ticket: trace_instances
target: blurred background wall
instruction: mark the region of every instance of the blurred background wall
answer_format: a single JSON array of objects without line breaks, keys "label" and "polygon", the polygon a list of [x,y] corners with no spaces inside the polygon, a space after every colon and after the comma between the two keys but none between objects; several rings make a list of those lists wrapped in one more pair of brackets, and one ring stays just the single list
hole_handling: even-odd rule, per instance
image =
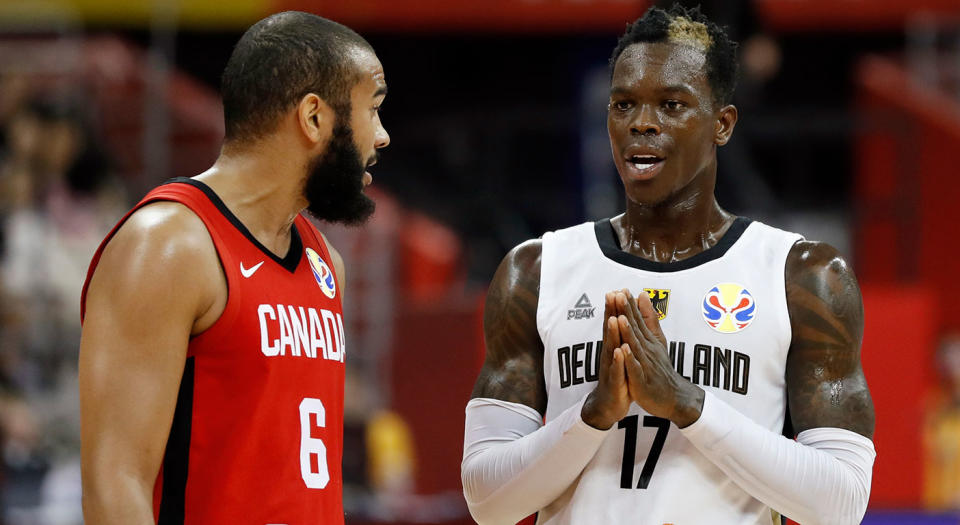
[{"label": "blurred background wall", "polygon": [[[347,310],[349,349],[345,451],[345,505],[350,523],[470,523],[458,484],[464,407],[483,354],[480,318],[485,287],[502,256],[514,245],[550,230],[619,213],[624,199],[611,159],[605,128],[609,55],[625,25],[651,5],[643,0],[486,0],[482,1],[334,0],[156,0],[2,0],[0,15],[0,524],[80,524],[76,363],[79,334],[79,291],[92,251],[124,210],[153,186],[170,177],[199,174],[215,159],[223,133],[217,81],[233,45],[249,23],[286,8],[311,11],[349,25],[369,39],[385,66],[390,92],[382,117],[393,140],[374,173],[378,214],[363,230],[320,225],[343,254],[352,272]],[[863,360],[877,407],[877,460],[868,523],[960,523],[960,319],[955,309],[960,296],[960,243],[960,0],[702,0],[703,8],[741,40],[742,76],[735,101],[742,115],[732,142],[720,151],[719,199],[726,208],[834,244],[852,261],[863,286],[867,318]]]}]

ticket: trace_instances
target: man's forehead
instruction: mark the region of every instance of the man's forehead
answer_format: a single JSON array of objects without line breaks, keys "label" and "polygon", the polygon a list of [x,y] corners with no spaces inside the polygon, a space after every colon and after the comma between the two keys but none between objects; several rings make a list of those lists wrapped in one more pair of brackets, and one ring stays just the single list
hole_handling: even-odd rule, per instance
[{"label": "man's forehead", "polygon": [[629,45],[618,58],[614,68],[613,80],[615,85],[619,82],[632,82],[643,76],[654,75],[675,81],[695,82],[699,79],[706,80],[706,57],[704,52],[701,48],[694,46],[664,42],[643,42]]},{"label": "man's forehead", "polygon": [[361,81],[370,80],[379,85],[385,85],[385,76],[383,67],[377,56],[371,49],[357,46],[354,46],[347,51],[348,55],[360,76]]}]

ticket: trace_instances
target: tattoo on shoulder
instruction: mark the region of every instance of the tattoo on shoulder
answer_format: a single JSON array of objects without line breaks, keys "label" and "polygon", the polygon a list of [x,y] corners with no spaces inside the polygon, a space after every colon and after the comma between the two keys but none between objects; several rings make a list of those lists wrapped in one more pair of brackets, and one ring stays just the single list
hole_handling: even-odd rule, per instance
[{"label": "tattoo on shoulder", "polygon": [[863,309],[860,291],[852,270],[835,249],[826,244],[804,241],[795,245],[788,258],[786,270],[786,288],[792,331],[792,338],[787,365],[787,383],[791,416],[797,432],[816,427],[829,426],[849,429],[867,436],[872,435],[874,421],[873,406],[860,363],[860,349],[863,332]]},{"label": "tattoo on shoulder", "polygon": [[[803,242],[793,249],[797,256],[788,267],[789,275],[786,284],[790,307],[790,313],[794,330],[793,347],[846,350],[856,347],[857,353],[862,336],[863,311],[859,288],[852,272],[844,261],[831,247],[810,248],[806,246],[815,243]],[[811,254],[814,250],[820,253]]]},{"label": "tattoo on shoulder", "polygon": [[498,269],[489,288],[484,311],[484,330],[486,346],[486,359],[475,386],[472,397],[486,397],[524,404],[544,413],[546,405],[546,394],[543,373],[543,348],[536,325],[536,317],[539,294],[541,242],[537,240],[524,243],[513,250],[505,258]]}]

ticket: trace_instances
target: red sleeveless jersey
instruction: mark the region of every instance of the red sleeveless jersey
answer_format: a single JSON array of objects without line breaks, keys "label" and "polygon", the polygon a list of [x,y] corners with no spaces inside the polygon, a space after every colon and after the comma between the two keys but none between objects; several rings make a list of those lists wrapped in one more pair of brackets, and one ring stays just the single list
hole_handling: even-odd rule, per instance
[{"label": "red sleeveless jersey", "polygon": [[228,300],[222,315],[210,328],[190,340],[174,418],[154,496],[154,512],[159,524],[343,524],[341,460],[342,456],[344,374],[344,339],[341,299],[331,259],[321,236],[302,215],[295,219],[287,257],[278,258],[257,241],[208,186],[193,179],[179,177],[153,190],[121,220],[96,252],[87,275],[82,301],[105,245],[134,210],[154,201],[174,201],[184,204],[202,219],[215,245],[228,284]]}]

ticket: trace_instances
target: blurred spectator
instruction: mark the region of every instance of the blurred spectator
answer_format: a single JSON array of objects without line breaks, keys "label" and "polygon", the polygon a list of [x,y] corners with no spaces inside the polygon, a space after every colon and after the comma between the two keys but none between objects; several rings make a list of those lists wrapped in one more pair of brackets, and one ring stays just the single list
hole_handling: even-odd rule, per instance
[{"label": "blurred spectator", "polygon": [[109,184],[108,165],[79,111],[72,105],[37,100],[22,108],[12,119],[8,128],[11,155],[0,169],[0,178],[11,190],[4,205],[3,227],[5,244],[0,272],[8,306],[15,305],[7,329],[12,330],[18,344],[41,368],[5,377],[19,390],[33,392],[50,387],[63,361],[73,364],[79,335],[79,296],[88,261],[103,235],[122,213],[124,199],[116,184]]},{"label": "blurred spectator", "polygon": [[125,209],[125,197],[120,185],[112,179],[109,165],[78,105],[58,100],[37,99],[11,109],[3,130],[5,152],[0,157],[0,237],[3,245],[0,254],[0,342],[0,386],[8,397],[0,406],[0,428],[3,434],[3,513],[9,523],[79,523],[79,498],[54,520],[37,518],[44,513],[43,483],[80,483],[76,466],[79,452],[79,420],[76,393],[76,354],[79,343],[79,296],[89,259],[104,235]]},{"label": "blurred spectator", "polygon": [[38,445],[41,438],[36,414],[24,400],[12,396],[0,402],[0,426],[3,432],[2,460],[4,484],[2,494],[2,509],[7,523],[11,514],[20,513],[27,509],[36,508],[41,505],[40,490],[44,477],[49,469],[49,463],[40,452]]},{"label": "blurred spectator", "polygon": [[960,510],[960,333],[952,333],[943,339],[937,354],[937,369],[941,377],[941,388],[936,394],[927,415],[925,434],[925,478],[924,488],[925,502],[928,508],[942,510]]},{"label": "blurred spectator", "polygon": [[0,73],[0,159],[4,158],[7,147],[7,123],[13,115],[23,104],[29,94],[29,81],[22,75],[7,73]]}]

